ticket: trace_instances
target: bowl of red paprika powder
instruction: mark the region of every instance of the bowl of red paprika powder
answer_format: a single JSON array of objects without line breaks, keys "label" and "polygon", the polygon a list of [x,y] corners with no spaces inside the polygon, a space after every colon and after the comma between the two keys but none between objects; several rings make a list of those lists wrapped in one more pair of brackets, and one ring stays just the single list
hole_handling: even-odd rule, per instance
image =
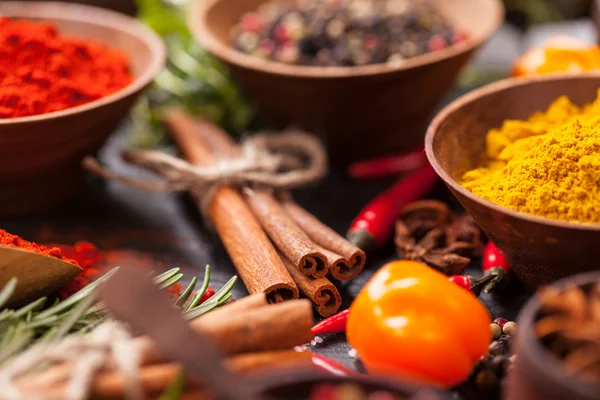
[{"label": "bowl of red paprika powder", "polygon": [[64,202],[74,194],[83,180],[82,158],[97,151],[126,115],[138,96],[162,69],[166,61],[166,49],[160,37],[140,22],[123,14],[94,7],[67,3],[10,1],[0,3],[0,120],[0,215],[24,215],[48,210]]}]

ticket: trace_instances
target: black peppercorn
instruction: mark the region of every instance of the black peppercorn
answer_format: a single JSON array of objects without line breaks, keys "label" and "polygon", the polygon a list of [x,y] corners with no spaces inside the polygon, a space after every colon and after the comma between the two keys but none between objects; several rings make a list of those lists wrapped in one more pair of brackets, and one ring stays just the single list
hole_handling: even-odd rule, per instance
[{"label": "black peppercorn", "polygon": [[493,370],[487,369],[483,369],[478,372],[475,379],[475,383],[478,390],[482,392],[489,392],[493,391],[497,389],[499,383],[496,375]]},{"label": "black peppercorn", "polygon": [[286,2],[274,1],[261,5],[257,11],[246,13],[232,30],[233,46],[237,50],[260,57],[277,61],[304,65],[347,66],[388,62],[396,64],[408,58],[433,51],[437,51],[466,39],[466,34],[454,30],[437,9],[432,6],[406,0],[309,0],[290,0]]}]

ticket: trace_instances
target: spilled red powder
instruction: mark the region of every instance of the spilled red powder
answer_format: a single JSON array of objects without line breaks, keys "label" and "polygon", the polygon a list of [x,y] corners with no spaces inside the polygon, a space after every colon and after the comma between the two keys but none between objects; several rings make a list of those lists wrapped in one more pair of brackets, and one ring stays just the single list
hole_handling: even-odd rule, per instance
[{"label": "spilled red powder", "polygon": [[[165,271],[172,267],[160,260],[159,260],[149,253],[128,249],[115,249],[111,250],[103,251],[103,263],[106,267],[111,268],[118,266],[130,267],[129,266],[144,268],[155,271]],[[183,292],[184,286],[178,283],[177,283],[164,290],[173,300],[177,299]]]},{"label": "spilled red powder", "polygon": [[81,267],[83,271],[65,285],[59,292],[59,298],[64,299],[79,291],[99,277],[100,272],[98,268],[99,264],[103,259],[103,255],[92,243],[81,241],[72,246],[62,245],[57,245],[65,256],[74,259]]},{"label": "spilled red powder", "polygon": [[99,99],[114,93],[130,84],[133,80],[129,70],[128,56],[124,53],[88,39],[72,37],[59,34],[55,26],[49,22],[37,23],[25,20],[16,20],[0,16],[0,118],[11,118],[42,114],[66,109]]},{"label": "spilled red powder", "polygon": [[0,245],[19,248],[59,259],[68,262],[77,266],[80,266],[77,261],[62,253],[62,249],[56,246],[48,247],[27,241],[16,235],[10,233],[4,230],[0,229]]},{"label": "spilled red powder", "polygon": [[[79,241],[74,246],[62,245],[57,245],[65,256],[69,257],[77,261],[83,270],[81,273],[63,287],[59,293],[59,298],[64,299],[84,288],[109,270],[117,266],[131,266],[149,269],[165,269],[151,255],[133,250],[114,250],[100,251],[93,244],[83,241]],[[177,299],[182,293],[184,288],[181,284],[176,284],[164,290],[173,299]]]}]

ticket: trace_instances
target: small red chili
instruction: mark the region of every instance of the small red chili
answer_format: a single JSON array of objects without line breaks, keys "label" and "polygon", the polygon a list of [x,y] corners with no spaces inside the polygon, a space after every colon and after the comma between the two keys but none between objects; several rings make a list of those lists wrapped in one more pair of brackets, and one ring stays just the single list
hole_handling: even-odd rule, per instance
[{"label": "small red chili", "polygon": [[202,304],[208,300],[215,294],[215,290],[212,287],[208,286],[199,303],[200,304]]},{"label": "small red chili", "polygon": [[423,147],[401,154],[393,156],[355,162],[348,167],[348,173],[352,178],[359,179],[365,179],[380,178],[394,176],[413,171],[420,167],[427,162]]},{"label": "small red chili", "polygon": [[475,278],[471,276],[467,275],[457,275],[451,276],[447,279],[452,282],[463,288],[472,292],[477,296],[480,294],[484,287],[485,287],[492,281],[496,278],[496,275],[490,275],[485,275],[480,278]]},{"label": "small red chili", "polygon": [[452,282],[465,289],[470,291],[471,289],[471,282],[470,277],[463,275],[453,275],[455,276],[451,276],[447,279]]},{"label": "small red chili", "polygon": [[392,235],[394,224],[398,217],[402,206],[420,199],[433,188],[438,178],[436,173],[429,163],[425,163],[423,166],[405,178],[401,179],[393,186],[378,196],[365,207],[353,221],[347,235],[347,239],[352,243],[363,250],[368,251],[382,246],[389,241]]},{"label": "small red chili", "polygon": [[506,280],[510,272],[510,268],[507,259],[501,250],[491,241],[489,241],[484,249],[482,265],[484,276],[493,276],[493,277],[486,286],[484,290],[483,290],[485,294],[489,294],[500,282]]},{"label": "small red chili", "polygon": [[311,328],[311,332],[315,335],[334,333],[344,332],[346,330],[346,326],[349,310],[350,309],[346,309],[325,319],[321,321],[315,325]]},{"label": "small red chili", "polygon": [[312,356],[312,361],[317,370],[331,374],[341,376],[349,376],[358,375],[358,373],[346,367],[340,363],[327,357],[323,356],[319,354],[313,353]]},{"label": "small red chili", "polygon": [[505,272],[509,272],[509,268],[507,259],[503,253],[493,242],[489,241],[484,249],[483,270],[485,272],[491,269],[495,268],[499,268],[505,271]]}]

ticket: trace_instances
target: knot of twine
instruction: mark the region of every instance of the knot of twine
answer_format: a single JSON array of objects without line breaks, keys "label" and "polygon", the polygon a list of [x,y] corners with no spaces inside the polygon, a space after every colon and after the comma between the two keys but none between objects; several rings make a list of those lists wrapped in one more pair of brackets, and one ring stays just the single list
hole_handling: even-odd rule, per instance
[{"label": "knot of twine", "polygon": [[[66,400],[83,400],[89,398],[91,385],[96,373],[111,363],[115,365],[116,369],[125,377],[128,398],[141,399],[142,397],[139,385],[139,353],[133,345],[133,338],[127,329],[116,321],[108,320],[97,327],[89,334],[81,336],[71,335],[57,342],[52,342],[35,345],[21,354],[6,366],[0,370],[0,399],[7,400],[55,400],[59,398]],[[72,373],[68,380],[65,392],[60,394],[51,392],[34,397],[30,394],[25,394],[20,390],[16,381],[22,377],[25,382],[27,374],[46,363],[54,364],[61,363],[73,364]]]},{"label": "knot of twine", "polygon": [[322,178],[327,170],[327,159],[326,152],[320,141],[313,136],[299,131],[290,131],[282,133],[264,133],[255,135],[243,140],[239,157],[218,158],[213,165],[206,167],[195,166],[184,160],[159,151],[147,150],[132,150],[123,152],[123,158],[131,164],[149,170],[163,178],[163,182],[150,182],[129,177],[106,170],[92,157],[84,158],[84,167],[106,179],[118,181],[144,190],[157,191],[190,191],[200,199],[203,216],[207,219],[207,208],[216,190],[221,186],[255,184],[274,189],[291,189],[310,184]]}]

